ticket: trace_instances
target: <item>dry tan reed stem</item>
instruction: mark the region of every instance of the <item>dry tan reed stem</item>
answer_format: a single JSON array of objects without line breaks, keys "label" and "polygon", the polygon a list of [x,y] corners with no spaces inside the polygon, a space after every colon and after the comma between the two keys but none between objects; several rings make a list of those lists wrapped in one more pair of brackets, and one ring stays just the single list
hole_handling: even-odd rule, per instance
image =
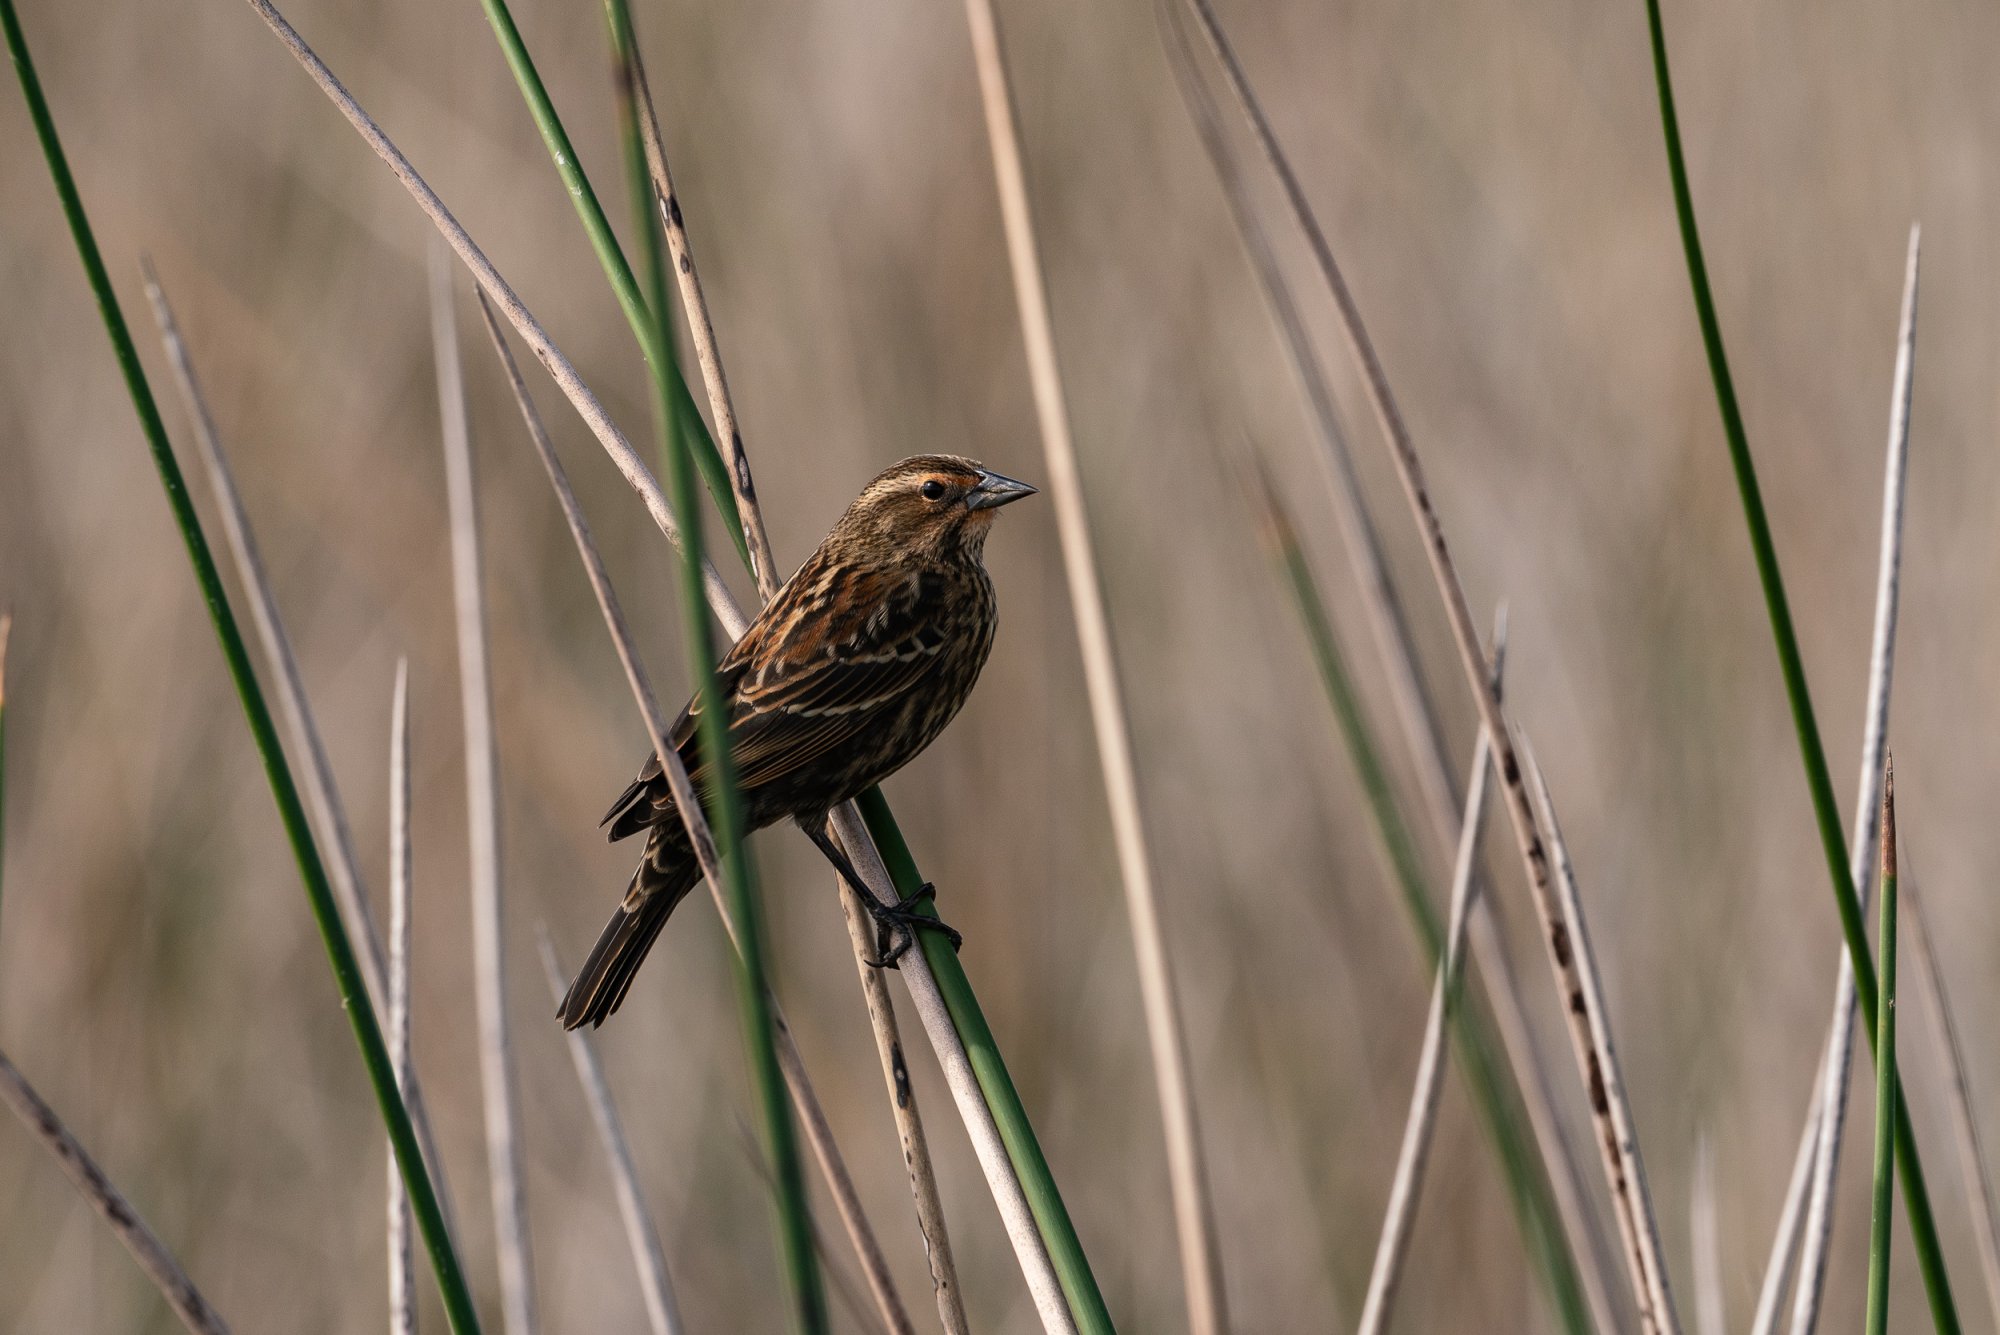
[{"label": "dry tan reed stem", "polygon": [[[333,890],[351,939],[358,942],[357,959],[373,1005],[387,1010],[387,958],[370,903],[340,792],[244,504],[188,348],[165,292],[148,259],[140,262],[145,288],[212,492],[240,584],[249,602],[253,622],[286,726],[291,750],[306,763],[297,766],[305,802],[319,833]],[[443,1168],[414,1068],[409,1073],[404,1102],[449,1230],[454,1224]]]},{"label": "dry tan reed stem", "polygon": [[[643,147],[668,250],[714,422],[714,431],[727,453],[731,485],[760,595],[767,603],[783,584],[766,532],[710,312],[673,183],[647,75],[634,40],[629,67]],[[861,905],[848,897],[852,887],[840,891],[871,1027],[883,1064],[941,1321],[948,1335],[958,1335],[966,1329],[966,1320],[927,1138],[906,1068],[892,1003],[881,970],[868,964],[873,940],[872,920],[860,922]]]},{"label": "dry tan reed stem", "polygon": [[1725,1301],[1722,1286],[1722,1268],[1718,1213],[1714,1176],[1715,1170],[1713,1145],[1704,1133],[1698,1141],[1694,1174],[1690,1192],[1689,1221],[1695,1297],[1695,1335],[1727,1335]]},{"label": "dry tan reed stem", "polygon": [[1826,1052],[1822,1046],[1819,1065],[1811,1084],[1804,1133],[1797,1148],[1777,1227],[1774,1234],[1749,1335],[1772,1335],[1781,1317],[1790,1286],[1799,1233],[1803,1223],[1811,1173],[1816,1156],[1820,1124],[1818,1102],[1826,1068]]},{"label": "dry tan reed stem", "polygon": [[1110,814],[1131,926],[1162,1117],[1189,1320],[1194,1335],[1218,1335],[1228,1329],[1223,1269],[1204,1164],[1183,1028],[1142,820],[1134,757],[1060,374],[1020,150],[1017,122],[992,0],[967,0],[966,5],[1015,288]]},{"label": "dry tan reed stem", "polygon": [[969,1329],[938,1187],[891,999],[881,968],[871,963],[875,934],[873,921],[857,896],[866,892],[850,886],[836,873],[836,886],[855,956],[856,966],[894,1117],[941,1323],[947,1335],[966,1335]]},{"label": "dry tan reed stem", "polygon": [[[838,1149],[830,1123],[816,1096],[794,1100],[804,1133],[829,1187],[829,1191],[855,1250],[884,1329],[894,1335],[914,1335],[914,1326],[895,1283],[879,1240],[867,1219],[854,1182]],[[810,1090],[806,1071],[789,1022],[773,1000],[771,1013],[779,1065],[789,1088]]]},{"label": "dry tan reed stem", "polygon": [[[1872,855],[1878,827],[1898,609],[1904,497],[1914,365],[1921,230],[1913,224],[1909,236],[1888,429],[1876,602],[1858,795],[1850,839],[1850,872],[1864,914],[1872,881]],[[1790,1327],[1792,1335],[1809,1335],[1816,1325],[1831,1238],[1835,1177],[1842,1139],[1853,1048],[1852,1035],[1857,1000],[1852,961],[1843,948],[1837,967],[1836,997],[1827,1042],[1824,1077],[1816,1115],[1817,1137]]]},{"label": "dry tan reed stem", "polygon": [[1624,1233],[1644,1330],[1679,1335],[1665,1270],[1642,1244],[1643,1230],[1636,1227],[1633,1193],[1643,1187],[1626,1176],[1618,1136],[1608,1133],[1608,1111],[1597,1105],[1596,1094],[1605,1081],[1574,944],[1551,877],[1551,870],[1502,705],[1491,686],[1483,650],[1412,440],[1356,303],[1298,180],[1281,149],[1208,0],[1189,0],[1268,163],[1278,180],[1336,306],[1349,349],[1361,371],[1368,397],[1387,444],[1441,596],[1466,681],[1493,741],[1507,809],[1543,930],[1542,934],[1564,1010],[1579,1071],[1600,1126],[1600,1155]]},{"label": "dry tan reed stem", "polygon": [[[392,701],[389,790],[389,893],[390,903],[388,991],[385,1034],[390,1063],[407,1104],[414,1073],[411,1049],[410,985],[411,795],[407,658],[398,658]],[[411,1218],[406,1192],[392,1148],[387,1163],[388,1308],[391,1335],[415,1335],[417,1322]]]},{"label": "dry tan reed stem", "polygon": [[[898,969],[933,1047],[1022,1270],[1039,1318],[1049,1335],[1075,1335],[1074,1320],[1028,1204],[935,978],[919,950],[910,950],[898,961]],[[854,802],[847,802],[830,813],[830,824],[853,869],[863,877],[867,891],[886,904],[898,902],[893,882]]]},{"label": "dry tan reed stem", "polygon": [[1596,1078],[1589,1089],[1592,1111],[1608,1154],[1615,1155],[1615,1174],[1625,1208],[1620,1221],[1649,1291],[1641,1295],[1642,1318],[1650,1312],[1657,1323],[1662,1313],[1671,1322],[1672,1304],[1667,1290],[1666,1269],[1634,1119],[1622,1078],[1605,999],[1572,864],[1547,785],[1532,750],[1524,741],[1522,750],[1548,837],[1560,902],[1580,984],[1580,992],[1571,996],[1570,1005],[1587,1016]]},{"label": "dry tan reed stem", "polygon": [[[1410,1106],[1357,1335],[1380,1335],[1387,1327],[1414,1223],[1441,1097],[1446,1056],[1446,1011],[1461,975],[1467,922],[1476,882],[1474,876],[1491,750],[1490,737],[1482,730],[1477,739],[1468,778],[1453,875],[1445,949],[1435,976]],[[1505,649],[1504,613],[1496,619],[1493,646],[1496,682],[1502,671]]]},{"label": "dry tan reed stem", "polygon": [[[565,1034],[574,1067],[607,1158],[622,1219],[637,1273],[652,1335],[680,1335],[683,1329],[662,1243],[641,1189],[630,1149],[590,1034],[580,1027]],[[538,947],[553,1002],[560,1008],[565,989],[563,972],[545,924],[538,927]]]},{"label": "dry tan reed stem", "polygon": [[459,660],[467,793],[474,984],[489,1187],[493,1206],[504,1327],[508,1335],[534,1335],[538,1325],[531,1248],[524,1195],[511,1036],[506,1009],[505,944],[499,825],[501,805],[477,499],[453,301],[451,260],[440,242],[429,247],[431,321],[440,407],[449,519],[456,635]]},{"label": "dry tan reed stem", "polygon": [[58,1161],[61,1168],[139,1264],[186,1327],[200,1335],[228,1335],[228,1327],[195,1286],[186,1271],[9,1059],[0,1051],[0,1097]]},{"label": "dry tan reed stem", "polygon": [[[658,527],[678,549],[681,539],[669,502],[646,465],[566,357],[413,166],[269,0],[246,0],[382,161],[390,168],[477,282],[547,370],[624,477],[642,499]],[[712,606],[733,638],[748,624],[712,564],[703,559],[704,581]]]},{"label": "dry tan reed stem", "polygon": [[1618,1329],[1611,1295],[1617,1291],[1612,1246],[1588,1201],[1586,1179],[1572,1140],[1558,1116],[1553,1082],[1522,1005],[1513,966],[1497,925],[1497,909],[1485,901],[1484,881],[1475,875],[1475,890],[1480,891],[1466,928],[1480,976],[1488,982],[1495,1022],[1512,1068],[1576,1268],[1593,1327],[1601,1332]]},{"label": "dry tan reed stem", "polygon": [[[1390,690],[1396,718],[1417,772],[1427,815],[1440,851],[1455,849],[1459,833],[1458,800],[1450,777],[1442,731],[1417,664],[1416,648],[1363,494],[1337,406],[1313,352],[1311,339],[1221,128],[1214,100],[1196,69],[1177,0],[1162,0],[1161,13],[1172,65],[1198,133],[1219,179],[1222,192],[1310,408],[1323,448],[1317,453],[1334,503],[1336,523],[1354,571],[1370,632]],[[1527,1019],[1516,976],[1496,924],[1496,909],[1475,866],[1469,932],[1473,958],[1493,1005],[1495,1020],[1573,1252],[1586,1302],[1599,1329],[1612,1329],[1610,1272],[1605,1244],[1586,1203],[1582,1174],[1557,1114],[1549,1073]]]},{"label": "dry tan reed stem", "polygon": [[188,350],[162,286],[148,258],[139,260],[145,288],[209,481],[266,660],[278,687],[277,695],[290,738],[304,762],[299,768],[301,785],[321,839],[332,855],[326,859],[330,879],[351,935],[365,943],[358,956],[373,1005],[385,1005],[385,961],[381,936],[364,887],[352,834],[325,749],[309,710],[302,679],[267,579],[261,554]]},{"label": "dry tan reed stem", "polygon": [[662,219],[662,228],[714,422],[714,433],[725,454],[733,494],[759,592],[765,601],[774,596],[784,581],[777,566],[755,493],[751,470],[720,356],[715,329],[693,256],[665,153],[655,106],[635,38],[632,46],[629,73],[640,114],[637,118],[644,152]]},{"label": "dry tan reed stem", "polygon": [[[557,496],[654,747],[674,795],[716,907],[733,946],[740,950],[737,926],[723,893],[719,858],[707,823],[677,751],[669,744],[668,729],[587,524],[487,299],[479,294],[480,310],[533,444]],[[886,1327],[892,1330],[908,1329],[908,1317],[825,1116],[808,1077],[788,1023],[773,996],[772,1015],[780,1066],[806,1136],[858,1255]]]},{"label": "dry tan reed stem", "polygon": [[1996,1228],[1996,1208],[1992,1184],[1984,1162],[1961,1042],[1915,876],[1906,871],[1899,883],[1900,903],[1912,925],[1919,985],[1932,1010],[1935,1023],[1932,1028],[1940,1070],[1944,1075],[1947,1097],[1973,1229],[1996,1329],[2000,1331],[2000,1228]]}]

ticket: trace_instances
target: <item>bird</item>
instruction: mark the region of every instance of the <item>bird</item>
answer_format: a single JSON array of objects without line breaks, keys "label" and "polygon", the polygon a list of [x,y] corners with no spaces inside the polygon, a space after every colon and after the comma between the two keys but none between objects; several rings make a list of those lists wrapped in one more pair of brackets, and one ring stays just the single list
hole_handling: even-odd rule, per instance
[{"label": "bird", "polygon": [[[997,509],[1036,493],[1037,488],[962,457],[938,454],[907,457],[877,474],[723,658],[715,671],[747,832],[790,819],[798,824],[857,889],[862,882],[826,832],[827,813],[894,773],[928,747],[964,705],[992,649],[998,602],[982,556]],[[614,842],[645,831],[645,851],[622,900],[571,984],[558,1011],[564,1029],[599,1026],[618,1009],[671,912],[702,875],[657,755],[652,754],[600,822]],[[911,941],[914,902],[931,895],[928,885],[894,908],[862,893],[885,947],[880,962],[891,963]],[[709,776],[697,725],[699,700],[690,700],[667,733],[699,794]],[[888,932],[903,928],[902,948],[887,950]],[[928,916],[928,926],[958,936]]]}]

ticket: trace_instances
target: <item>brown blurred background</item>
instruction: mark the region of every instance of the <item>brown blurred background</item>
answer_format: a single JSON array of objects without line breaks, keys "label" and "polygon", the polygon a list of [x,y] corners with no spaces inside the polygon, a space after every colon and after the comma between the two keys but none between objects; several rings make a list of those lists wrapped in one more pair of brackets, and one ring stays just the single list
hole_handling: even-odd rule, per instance
[{"label": "brown blurred background", "polygon": [[[1713,1143],[1733,1325],[1753,1299],[1822,1034],[1839,936],[1685,284],[1638,3],[1227,4],[1224,10],[1371,318],[1477,605],[1514,612],[1509,694],[1556,790],[1606,971],[1616,1026],[1685,1318],[1691,1270],[1686,1201],[1703,1136]],[[1156,41],[1151,6],[1003,5],[1064,365],[1162,871],[1234,1306],[1245,1331],[1350,1325],[1359,1310],[1429,990],[1282,589],[1221,451],[1240,433],[1294,482],[1295,503],[1387,738],[1393,735],[1293,384]],[[0,601],[16,616],[10,666],[0,1036],[241,1330],[378,1329],[382,1308],[382,1133],[260,771],[10,77],[0,98]],[[1906,835],[1966,1027],[1984,1113],[2000,1080],[2000,828],[1993,820],[1999,14],[1971,3],[1668,6],[1683,126],[1730,346],[1840,790],[1851,801],[1871,608],[1881,464],[1905,228],[1926,228],[1908,538],[1892,739]],[[244,5],[25,2],[23,12],[79,180],[159,393],[169,387],[136,280],[150,252],[182,314],[382,895],[388,697],[396,656],[407,654],[416,707],[416,1047],[476,1283],[495,1302],[470,999],[467,849],[436,402],[423,300],[426,223]],[[700,6],[684,0],[636,9],[695,243],[781,561],[795,564],[887,461],[922,449],[968,453],[1032,481],[1043,475],[963,18],[952,1]],[[1004,626],[985,680],[956,727],[888,788],[965,957],[1122,1327],[1171,1331],[1182,1321],[1164,1164],[1129,943],[1049,505],[1010,510],[989,550]],[[545,920],[574,962],[622,888],[633,857],[594,823],[642,754],[641,730],[547,487],[459,290],[487,535],[517,1032],[535,1262],[551,1330],[633,1329],[642,1310],[596,1143],[533,958]],[[461,217],[629,430],[645,430],[647,397],[631,339],[473,0],[295,0],[287,12]],[[723,949],[712,910],[693,902],[602,1035],[690,1325],[697,1330],[773,1330],[781,1320],[766,1193],[741,1147],[749,1105]],[[779,988],[919,1321],[929,1323],[924,1267],[830,876],[795,834],[759,838]],[[0,1122],[0,1330],[166,1330],[172,1321],[41,1150]],[[1539,1330],[1549,1326],[1490,1152],[1455,1078],[1423,1204],[1400,1327]],[[682,691],[668,547],[554,390],[535,391],[667,694]],[[597,5],[520,1],[517,16],[609,210],[627,219]],[[975,1325],[986,1332],[1035,1328],[998,1222],[926,1051],[916,1059]],[[1969,1329],[1985,1326],[1924,1006],[1904,1010],[1915,1116]],[[1395,486],[1372,430],[1356,443],[1458,751],[1470,750],[1471,713]],[[1490,842],[1501,904],[1567,1116],[1582,1113],[1505,836]],[[1871,1095],[1857,1084],[1827,1322],[1859,1316]],[[1923,1320],[1915,1270],[1899,1253],[1896,1324]]]}]

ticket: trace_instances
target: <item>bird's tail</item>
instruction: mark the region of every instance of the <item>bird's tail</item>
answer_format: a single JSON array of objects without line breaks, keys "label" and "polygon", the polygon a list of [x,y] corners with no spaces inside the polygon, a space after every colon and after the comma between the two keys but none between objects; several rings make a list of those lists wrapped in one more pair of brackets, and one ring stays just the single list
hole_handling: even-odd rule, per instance
[{"label": "bird's tail", "polygon": [[626,894],[567,991],[558,1012],[565,1031],[587,1024],[598,1026],[619,1008],[637,971],[675,906],[700,878],[699,867],[687,843],[684,829],[676,821],[649,829],[646,852]]}]

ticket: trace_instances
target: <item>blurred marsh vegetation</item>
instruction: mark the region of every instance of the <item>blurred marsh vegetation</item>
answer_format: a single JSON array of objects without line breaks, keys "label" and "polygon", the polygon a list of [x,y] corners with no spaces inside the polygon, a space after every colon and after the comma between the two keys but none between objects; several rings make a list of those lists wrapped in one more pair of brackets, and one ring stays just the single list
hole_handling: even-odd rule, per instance
[{"label": "blurred marsh vegetation", "polygon": [[[1562,807],[1676,1274],[1691,1269],[1685,1220],[1697,1142],[1712,1143],[1718,1180],[1723,1292],[1740,1325],[1752,1302],[1823,1032],[1838,935],[1673,231],[1642,8],[1521,0],[1506,7],[1234,4],[1224,13],[1357,288],[1431,475],[1475,604],[1512,604],[1509,709],[1530,731]],[[1287,483],[1384,737],[1395,736],[1310,451],[1317,447],[1210,172],[1176,97],[1148,7],[1014,1],[1003,12],[1063,358],[1188,1023],[1232,1304],[1243,1331],[1351,1324],[1361,1302],[1430,989],[1281,586],[1227,456],[1247,436]],[[12,92],[0,99],[0,603],[11,606],[0,1038],[241,1329],[347,1331],[381,1319],[383,1137],[244,727],[24,117]],[[1924,222],[1926,248],[1892,742],[1906,846],[1966,1024],[1977,1108],[1994,1107],[2000,1066],[1978,1018],[2000,1007],[2000,104],[1990,95],[2000,13],[1958,1],[1868,5],[1675,3],[1668,14],[1683,128],[1717,294],[1842,799],[1852,792],[1876,562],[1875,526],[1905,228]],[[464,801],[441,469],[422,268],[428,228],[254,16],[234,2],[21,6],[79,180],[156,383],[134,258],[149,253],[170,290],[236,466],[362,846],[383,894],[389,688],[399,654],[412,664],[416,821],[416,1051],[482,1302],[493,1302],[466,910]],[[778,6],[645,3],[636,18],[781,562],[796,563],[861,486],[892,459],[922,450],[968,454],[1037,481],[1043,472],[961,8],[940,0]],[[887,788],[966,958],[1114,1311],[1133,1331],[1181,1320],[1167,1184],[1128,938],[1053,524],[1043,502],[1010,509],[987,552],[1003,608],[994,660],[959,723]],[[608,1181],[533,956],[533,925],[548,922],[567,961],[579,959],[631,871],[595,821],[645,748],[618,666],[502,380],[460,304],[485,531],[504,807],[508,934],[536,1267],[549,1329],[632,1329],[642,1320]],[[476,5],[295,0],[285,12],[383,122],[632,433],[647,420],[634,347]],[[773,1330],[781,1322],[765,1188],[742,1147],[748,1101],[724,949],[704,903],[681,913],[602,1045],[692,1328]],[[922,1311],[929,1287],[829,873],[796,834],[759,837],[778,987],[906,1294]],[[1547,1324],[1487,1143],[1453,1075],[1400,1312],[1407,1330],[1541,1329]],[[166,1330],[171,1318],[40,1150],[0,1129],[0,1330]],[[670,549],[545,379],[531,381],[666,694],[680,695]],[[962,1276],[981,1330],[1035,1326],[979,1176],[926,1053],[913,1051]],[[515,11],[579,149],[622,232],[613,105],[597,6],[522,1]],[[1469,752],[1474,717],[1384,455],[1342,358],[1327,357],[1455,746]],[[1929,1045],[1914,1033],[1901,1047],[1961,1301],[1981,1321]],[[1546,1056],[1576,1130],[1583,1111],[1504,835],[1487,857]],[[1860,1309],[1866,1150],[1850,1136],[1826,1320],[1838,1327]],[[1301,285],[1323,347],[1339,340],[1310,284]],[[1899,1283],[1895,1310],[1913,1323],[1919,1288]]]}]

